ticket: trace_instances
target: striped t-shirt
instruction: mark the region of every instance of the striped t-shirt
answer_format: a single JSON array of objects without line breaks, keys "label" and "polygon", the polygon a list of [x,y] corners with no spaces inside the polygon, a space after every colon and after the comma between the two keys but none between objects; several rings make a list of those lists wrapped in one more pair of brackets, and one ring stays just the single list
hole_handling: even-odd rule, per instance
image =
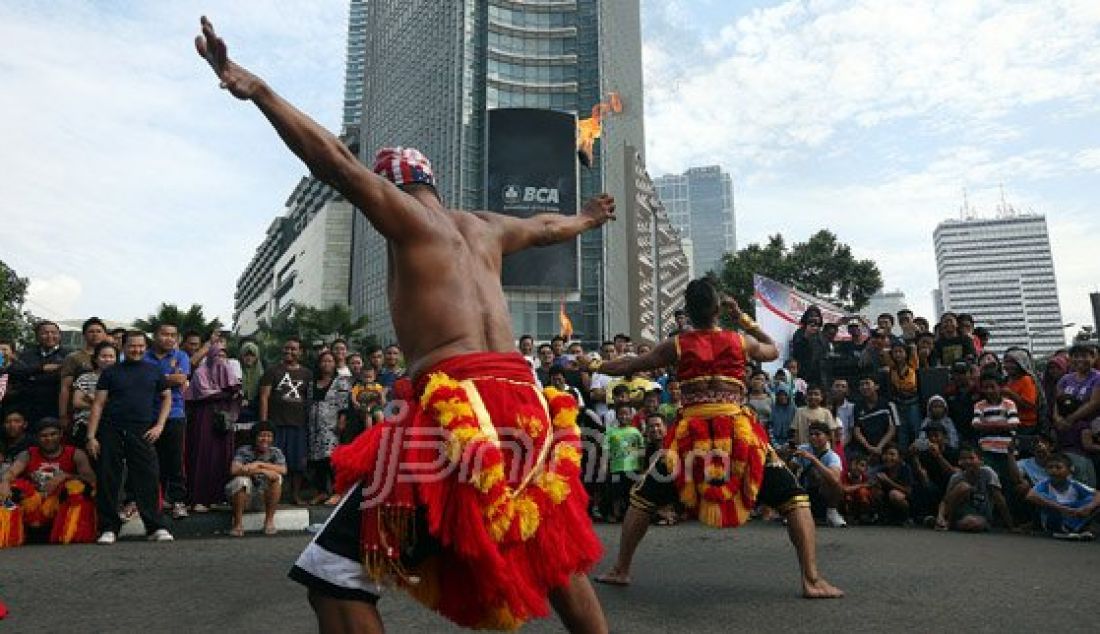
[{"label": "striped t-shirt", "polygon": [[1008,454],[1015,433],[1015,429],[1020,425],[1016,404],[1011,400],[1003,397],[999,403],[991,403],[983,399],[975,404],[972,424],[979,437],[979,446],[983,452],[1002,454]]}]

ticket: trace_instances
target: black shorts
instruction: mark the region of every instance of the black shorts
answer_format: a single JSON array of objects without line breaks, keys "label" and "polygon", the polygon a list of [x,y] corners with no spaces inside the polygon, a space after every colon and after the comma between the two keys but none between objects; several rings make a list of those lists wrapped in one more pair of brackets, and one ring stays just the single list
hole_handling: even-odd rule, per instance
[{"label": "black shorts", "polygon": [[374,604],[379,599],[380,587],[367,576],[362,562],[360,541],[362,486],[357,484],[343,498],[321,530],[303,551],[288,574],[290,578],[321,594],[343,600],[358,600]]},{"label": "black shorts", "polygon": [[[809,499],[806,492],[799,484],[795,477],[781,460],[773,452],[769,451],[763,477],[756,502],[773,508],[782,515],[795,508],[801,506],[809,507]],[[630,495],[631,506],[651,514],[655,513],[658,509],[678,501],[679,495],[673,478],[670,474],[666,462],[659,454],[657,459],[653,462],[642,481],[635,485]]]}]

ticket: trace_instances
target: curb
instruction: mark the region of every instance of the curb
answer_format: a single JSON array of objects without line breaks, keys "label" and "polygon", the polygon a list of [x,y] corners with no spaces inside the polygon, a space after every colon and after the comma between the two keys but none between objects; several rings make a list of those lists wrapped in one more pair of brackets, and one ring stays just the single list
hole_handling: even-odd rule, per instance
[{"label": "curb", "polygon": [[[166,527],[175,538],[203,538],[227,536],[232,526],[232,512],[223,508],[216,508],[207,513],[191,513],[187,518],[175,519],[167,516]],[[332,507],[288,507],[277,510],[274,518],[276,527],[280,533],[303,533],[311,525],[325,522],[332,511]],[[139,516],[124,524],[119,534],[119,538],[143,538],[146,533],[144,525]],[[250,512],[243,515],[243,526],[246,533],[262,533],[264,517],[263,512]]]}]

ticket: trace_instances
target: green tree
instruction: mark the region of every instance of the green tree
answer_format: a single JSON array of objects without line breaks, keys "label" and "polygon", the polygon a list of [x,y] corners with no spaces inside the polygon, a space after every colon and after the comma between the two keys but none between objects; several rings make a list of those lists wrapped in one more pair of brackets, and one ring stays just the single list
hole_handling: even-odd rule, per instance
[{"label": "green tree", "polygon": [[16,272],[1,260],[0,263],[0,338],[16,341],[25,341],[31,338],[31,326],[27,315],[23,310],[29,283],[29,279],[18,276]]},{"label": "green tree", "polygon": [[771,235],[765,245],[751,244],[734,254],[728,252],[724,257],[722,271],[719,278],[722,288],[737,300],[740,306],[751,313],[754,309],[753,294],[753,274],[759,274],[792,286],[854,312],[866,306],[871,296],[882,288],[882,277],[877,265],[871,260],[857,260],[848,245],[840,242],[835,234],[827,230],[819,230],[805,242],[797,243],[788,248],[782,234]]},{"label": "green tree", "polygon": [[271,361],[278,359],[281,354],[281,346],[288,336],[298,336],[302,341],[308,350],[314,341],[329,343],[338,338],[347,340],[352,351],[362,351],[375,344],[375,337],[366,334],[367,317],[352,319],[350,309],[338,303],[326,308],[319,308],[292,303],[289,307],[281,311],[270,320],[262,320],[257,331],[252,337],[260,348],[262,358]]},{"label": "green tree", "polygon": [[222,327],[220,320],[216,318],[208,321],[205,316],[202,306],[198,304],[192,304],[186,311],[182,310],[175,304],[161,303],[156,312],[143,319],[136,319],[132,325],[135,329],[148,333],[153,333],[160,324],[165,323],[175,324],[178,328],[181,335],[190,330],[198,332],[205,338],[213,331]]}]

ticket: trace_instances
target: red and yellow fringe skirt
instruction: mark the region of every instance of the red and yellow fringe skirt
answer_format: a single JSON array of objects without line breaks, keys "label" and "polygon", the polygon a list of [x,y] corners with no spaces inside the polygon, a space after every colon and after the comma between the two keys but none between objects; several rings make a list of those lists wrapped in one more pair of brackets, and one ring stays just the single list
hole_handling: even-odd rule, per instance
[{"label": "red and yellow fringe skirt", "polygon": [[751,409],[737,404],[720,403],[688,406],[683,409],[672,433],[666,437],[666,465],[674,476],[680,499],[687,509],[696,514],[702,523],[715,527],[738,527],[747,521],[761,486],[770,446],[767,434]]},{"label": "red and yellow fringe skirt", "polygon": [[[573,575],[586,572],[599,560],[602,550],[587,514],[587,496],[580,480],[580,438],[576,420],[578,405],[571,396],[551,389],[539,392],[526,362],[519,354],[481,353],[450,358],[424,373],[403,417],[373,427],[349,445],[338,448],[332,457],[339,487],[364,486],[361,542],[366,570],[373,580],[400,586],[419,601],[461,626],[491,629],[516,629],[529,619],[549,615],[548,592],[568,584]],[[427,557],[411,563],[403,557],[424,531],[416,526],[419,517],[435,547]]]}]

